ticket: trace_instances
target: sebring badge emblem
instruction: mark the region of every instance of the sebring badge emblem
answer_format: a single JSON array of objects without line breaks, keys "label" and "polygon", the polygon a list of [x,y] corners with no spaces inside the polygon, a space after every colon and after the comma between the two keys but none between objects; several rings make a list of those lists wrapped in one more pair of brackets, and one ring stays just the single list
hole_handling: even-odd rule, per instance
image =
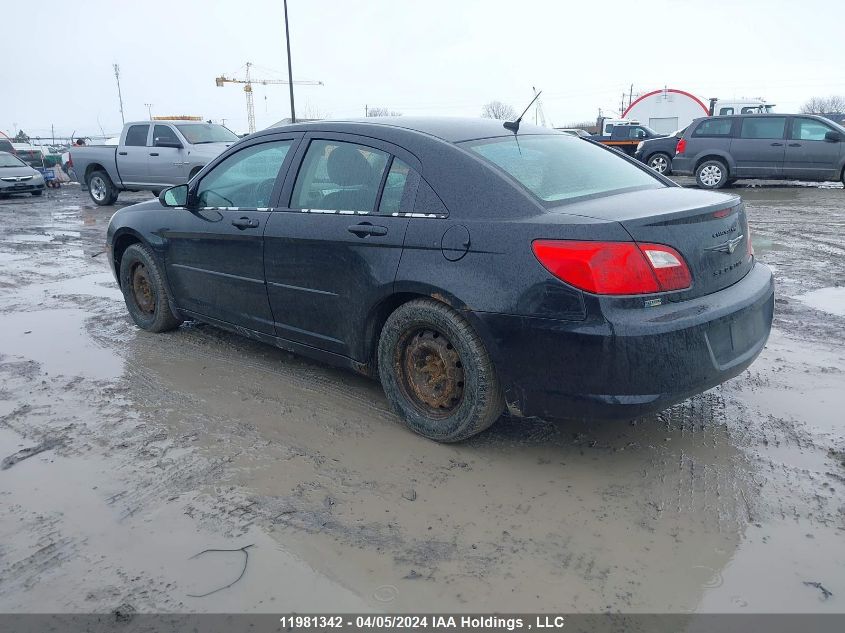
[{"label": "sebring badge emblem", "polygon": [[711,247],[709,247],[705,250],[716,252],[720,252],[728,254],[732,254],[736,249],[738,245],[742,242],[744,235],[740,235],[737,237],[729,240],[725,242],[718,245]]}]

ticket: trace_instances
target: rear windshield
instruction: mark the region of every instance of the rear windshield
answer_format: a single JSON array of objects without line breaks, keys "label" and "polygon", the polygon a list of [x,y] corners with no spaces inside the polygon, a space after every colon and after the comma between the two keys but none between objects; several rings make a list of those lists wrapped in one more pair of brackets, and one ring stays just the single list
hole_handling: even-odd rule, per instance
[{"label": "rear windshield", "polygon": [[238,137],[232,132],[223,126],[214,124],[177,124],[176,127],[190,144],[199,144],[221,142],[233,142],[238,140]]},{"label": "rear windshield", "polygon": [[509,174],[533,194],[542,200],[551,203],[578,197],[617,193],[625,190],[659,188],[666,186],[645,171],[630,163],[606,149],[580,139],[562,135],[531,135],[517,137],[513,136],[467,142],[462,144]]}]

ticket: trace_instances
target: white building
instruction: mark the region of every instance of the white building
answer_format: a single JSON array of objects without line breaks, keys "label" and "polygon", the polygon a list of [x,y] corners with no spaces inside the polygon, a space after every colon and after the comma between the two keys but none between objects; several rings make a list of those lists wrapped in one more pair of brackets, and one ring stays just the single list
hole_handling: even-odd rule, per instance
[{"label": "white building", "polygon": [[[689,92],[673,88],[666,88],[646,93],[635,99],[622,114],[622,118],[636,120],[661,133],[668,134],[685,127],[693,120],[710,114],[709,100],[703,99]],[[716,100],[714,114],[720,115],[741,114],[752,112],[770,112],[774,106],[761,98],[750,99]]]}]

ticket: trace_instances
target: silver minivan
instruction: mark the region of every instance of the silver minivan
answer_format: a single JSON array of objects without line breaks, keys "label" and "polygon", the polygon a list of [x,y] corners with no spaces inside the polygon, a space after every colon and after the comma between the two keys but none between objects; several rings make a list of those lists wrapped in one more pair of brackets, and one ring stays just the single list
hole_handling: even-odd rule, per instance
[{"label": "silver minivan", "polygon": [[739,179],[797,179],[807,181],[845,181],[845,128],[821,116],[797,114],[749,114],[743,115],[707,117],[695,120],[678,141],[672,164],[673,173],[677,175],[694,175],[700,187],[708,189],[719,189]]}]

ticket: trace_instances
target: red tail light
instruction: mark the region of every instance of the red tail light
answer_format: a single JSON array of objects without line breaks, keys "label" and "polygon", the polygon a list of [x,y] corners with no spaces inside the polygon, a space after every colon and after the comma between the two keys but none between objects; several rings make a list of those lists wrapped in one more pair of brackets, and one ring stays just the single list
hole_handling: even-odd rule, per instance
[{"label": "red tail light", "polygon": [[532,243],[533,252],[542,265],[556,277],[573,286],[590,293],[608,295],[633,295],[685,289],[691,285],[691,274],[682,256],[674,248],[657,244],[640,244],[633,242],[601,242],[557,240],[537,240]]},{"label": "red tail light", "polygon": [[686,148],[686,139],[682,138],[678,140],[676,147],[676,154],[679,155],[684,153]]}]

